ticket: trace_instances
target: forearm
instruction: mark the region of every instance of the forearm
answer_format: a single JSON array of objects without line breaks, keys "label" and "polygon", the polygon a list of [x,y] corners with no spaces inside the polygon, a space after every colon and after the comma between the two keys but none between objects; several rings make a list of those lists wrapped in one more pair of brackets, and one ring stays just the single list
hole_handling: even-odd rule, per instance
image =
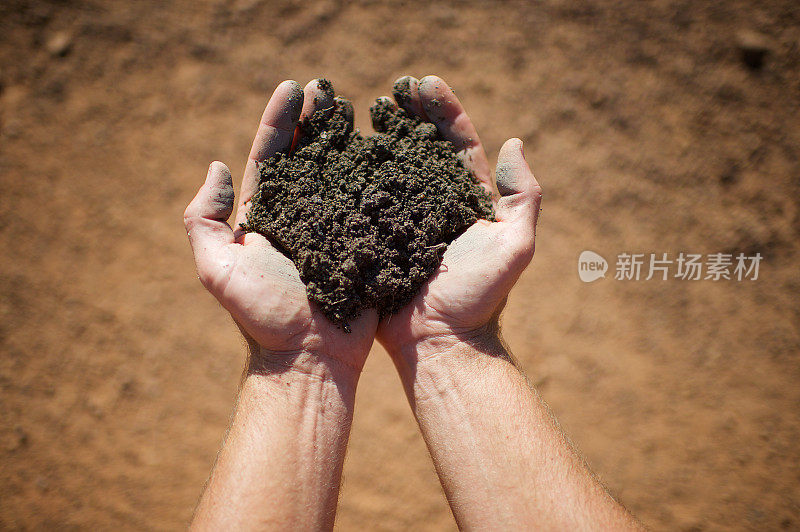
[{"label": "forearm", "polygon": [[358,372],[340,363],[327,359],[322,361],[308,353],[292,358],[253,358],[243,380],[231,426],[195,515],[193,529],[330,529],[333,525],[343,462],[351,425]]},{"label": "forearm", "polygon": [[394,353],[410,401],[454,514],[461,528],[517,529],[521,528],[594,529],[615,529],[636,524],[623,508],[614,501],[593,477],[557,425],[545,404],[513,363],[510,355],[496,335],[459,340],[442,338],[407,347],[404,353]]}]

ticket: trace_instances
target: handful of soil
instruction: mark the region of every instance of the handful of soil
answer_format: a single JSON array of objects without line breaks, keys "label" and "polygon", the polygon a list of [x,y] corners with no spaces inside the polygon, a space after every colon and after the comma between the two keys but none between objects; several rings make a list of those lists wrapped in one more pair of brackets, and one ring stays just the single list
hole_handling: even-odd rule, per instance
[{"label": "handful of soil", "polygon": [[438,267],[448,244],[479,218],[494,219],[490,197],[457,157],[452,143],[442,139],[435,126],[394,107],[390,102],[380,100],[369,110],[377,134],[366,138],[353,128],[353,106],[348,100],[337,98],[332,117],[320,112],[301,123],[301,136],[292,153],[276,155],[260,165],[260,185],[253,199],[244,229],[263,234],[293,260],[306,287],[309,299],[319,305],[325,316],[349,333],[347,322],[358,316],[363,308],[376,308],[382,318],[406,305]]}]

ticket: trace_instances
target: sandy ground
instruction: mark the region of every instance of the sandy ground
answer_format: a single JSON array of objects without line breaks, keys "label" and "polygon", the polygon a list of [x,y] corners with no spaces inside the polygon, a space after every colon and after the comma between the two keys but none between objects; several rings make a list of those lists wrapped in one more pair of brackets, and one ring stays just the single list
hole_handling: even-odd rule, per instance
[{"label": "sandy ground", "polygon": [[[369,132],[367,108],[400,75],[437,73],[452,83],[473,117],[492,159],[506,137],[521,136],[545,194],[536,257],[511,296],[503,323],[511,347],[593,469],[627,506],[653,529],[799,529],[800,523],[800,283],[798,259],[800,172],[800,13],[795,2],[617,2],[617,7],[551,0],[534,3],[224,1],[206,2],[10,2],[0,6],[0,528],[179,529],[187,524],[227,424],[243,360],[243,348],[231,320],[198,283],[180,217],[213,159],[223,160],[239,176],[265,100],[280,80],[327,76],[356,106],[358,126]],[[451,516],[387,355],[375,347],[361,381],[337,524],[343,530],[453,529]],[[761,253],[764,257],[758,281],[599,281],[586,285],[577,278],[577,256],[589,248],[612,260],[621,252]],[[754,38],[766,51],[760,70],[742,62],[741,45]]]}]

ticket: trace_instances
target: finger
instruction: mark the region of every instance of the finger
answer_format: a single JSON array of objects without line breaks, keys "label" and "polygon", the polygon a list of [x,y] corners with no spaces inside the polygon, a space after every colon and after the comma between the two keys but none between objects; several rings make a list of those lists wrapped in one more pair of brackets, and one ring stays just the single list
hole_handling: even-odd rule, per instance
[{"label": "finger", "polygon": [[291,145],[292,152],[302,136],[302,132],[304,122],[313,118],[317,112],[322,111],[322,116],[328,117],[332,116],[335,105],[334,91],[331,82],[326,79],[314,79],[307,84],[303,89],[304,99],[302,110],[300,117],[300,127],[295,130],[294,136]]},{"label": "finger", "polygon": [[370,109],[370,114],[372,122],[372,126],[375,131],[379,133],[387,133],[388,129],[387,129],[395,118],[393,118],[398,109],[396,102],[387,96],[382,96],[377,98],[375,104]]},{"label": "finger", "polygon": [[425,76],[419,83],[418,91],[425,113],[436,126],[444,138],[452,142],[465,164],[489,193],[493,194],[493,188],[489,163],[482,145],[474,126],[466,113],[461,103],[452,90],[442,79],[436,76]]},{"label": "finger", "polygon": [[223,268],[218,260],[226,246],[234,242],[234,234],[227,221],[233,211],[234,199],[234,189],[230,169],[224,164],[215,160],[209,167],[205,182],[184,213],[184,222],[193,251],[199,275],[204,285],[218,276]]},{"label": "finger", "polygon": [[393,95],[398,106],[404,109],[413,116],[417,116],[425,120],[429,120],[423,108],[422,103],[418,89],[419,81],[414,77],[407,75],[396,80],[393,86]]},{"label": "finger", "polygon": [[240,193],[235,223],[236,228],[245,221],[249,203],[258,186],[259,180],[258,164],[279,152],[289,148],[303,105],[303,90],[296,81],[287,80],[278,85],[264,110],[248,159]]},{"label": "finger", "polygon": [[520,139],[512,138],[505,142],[500,151],[496,171],[496,179],[498,190],[501,196],[497,202],[496,211],[497,221],[513,225],[512,232],[525,242],[530,243],[532,253],[533,240],[540,210],[542,191],[524,157],[523,144]]},{"label": "finger", "polygon": [[307,84],[303,90],[304,94],[304,101],[300,120],[312,118],[317,112],[323,111],[326,117],[333,115],[334,103],[334,92],[332,84],[327,79],[314,79]]},{"label": "finger", "polygon": [[341,108],[345,119],[348,122],[350,131],[354,128],[354,109],[352,103],[348,100],[343,98],[337,97],[333,100],[335,101],[335,106],[337,109]]},{"label": "finger", "polygon": [[287,148],[304,105],[304,93],[299,84],[292,80],[287,80],[277,86],[264,111],[249,156],[251,160],[262,161]]},{"label": "finger", "polygon": [[385,104],[389,106],[393,109],[397,109],[398,105],[396,102],[387,96],[381,96],[376,99],[376,102],[379,102]]}]

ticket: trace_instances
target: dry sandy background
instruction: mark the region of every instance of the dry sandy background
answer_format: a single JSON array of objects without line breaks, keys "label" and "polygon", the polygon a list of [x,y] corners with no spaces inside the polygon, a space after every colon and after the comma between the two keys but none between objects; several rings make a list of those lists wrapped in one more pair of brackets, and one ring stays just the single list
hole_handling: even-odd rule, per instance
[{"label": "dry sandy background", "polygon": [[[457,89],[493,158],[504,139],[521,136],[545,193],[536,257],[510,298],[504,321],[508,342],[593,468],[630,509],[654,529],[799,529],[800,525],[800,290],[798,259],[800,171],[800,11],[795,1],[617,2],[617,6],[554,0],[525,3],[258,1],[4,2],[0,7],[0,528],[179,529],[187,525],[232,410],[244,348],[228,316],[198,284],[180,216],[214,158],[225,161],[239,176],[263,105],[280,80],[326,76],[356,105],[358,126],[369,132],[367,108],[400,74],[440,74]],[[341,530],[453,529],[454,524],[386,353],[376,348],[361,379],[338,519]],[[583,285],[576,276],[576,256],[586,248],[612,259],[620,252],[760,252],[765,258],[757,282],[603,281]],[[752,70],[741,61],[741,31],[758,32],[767,51],[762,69]]]}]

